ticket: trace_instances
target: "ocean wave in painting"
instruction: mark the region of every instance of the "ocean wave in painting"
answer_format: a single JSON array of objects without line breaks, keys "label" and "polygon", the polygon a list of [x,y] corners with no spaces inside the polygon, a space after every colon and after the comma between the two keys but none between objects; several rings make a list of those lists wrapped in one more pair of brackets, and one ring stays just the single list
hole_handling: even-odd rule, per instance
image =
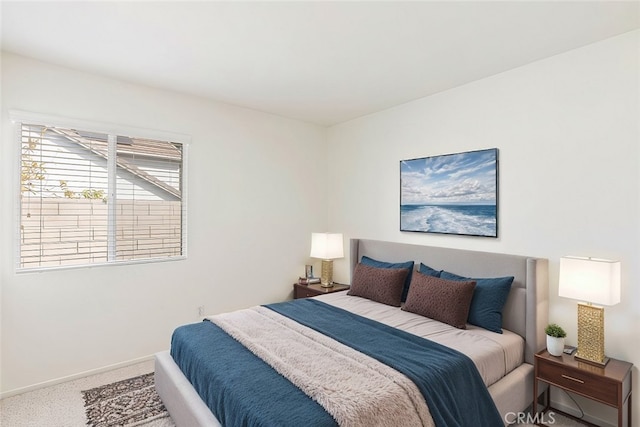
[{"label": "ocean wave in painting", "polygon": [[496,210],[496,205],[401,205],[401,231],[416,231],[437,233],[458,234],[497,237]]}]

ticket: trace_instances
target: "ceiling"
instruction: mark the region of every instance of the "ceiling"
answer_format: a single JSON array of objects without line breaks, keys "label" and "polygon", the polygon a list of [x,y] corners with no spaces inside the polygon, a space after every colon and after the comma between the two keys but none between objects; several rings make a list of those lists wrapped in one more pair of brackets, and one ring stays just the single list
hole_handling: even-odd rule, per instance
[{"label": "ceiling", "polygon": [[191,94],[322,125],[328,126],[436,93],[635,29],[640,28],[640,2],[582,1],[496,1],[329,2],[270,1],[248,2],[229,1],[163,2],[140,1],[70,2],[48,1],[42,2],[2,1],[2,49],[49,62],[129,81]]}]

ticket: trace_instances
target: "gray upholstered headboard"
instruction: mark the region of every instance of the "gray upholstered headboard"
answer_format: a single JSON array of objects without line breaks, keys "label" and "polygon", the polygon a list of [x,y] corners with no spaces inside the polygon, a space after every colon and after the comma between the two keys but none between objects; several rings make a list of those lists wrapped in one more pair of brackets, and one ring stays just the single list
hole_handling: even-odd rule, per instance
[{"label": "gray upholstered headboard", "polygon": [[351,272],[363,255],[382,261],[399,262],[413,260],[417,267],[421,262],[437,270],[446,270],[453,273],[469,277],[490,277],[515,276],[510,294],[503,311],[503,327],[520,335],[526,340],[525,349],[525,362],[533,364],[534,354],[546,347],[544,329],[548,321],[548,260],[523,256],[424,246],[401,243],[359,239],[351,239]]}]

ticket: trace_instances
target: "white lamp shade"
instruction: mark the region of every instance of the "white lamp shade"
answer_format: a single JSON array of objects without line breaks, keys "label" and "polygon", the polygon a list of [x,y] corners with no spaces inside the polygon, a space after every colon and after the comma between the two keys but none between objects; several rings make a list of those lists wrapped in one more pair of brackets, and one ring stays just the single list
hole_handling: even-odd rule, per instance
[{"label": "white lamp shade", "polygon": [[344,258],[343,241],[343,235],[340,233],[312,233],[312,240],[310,256],[314,258],[327,259],[325,260],[341,258]]},{"label": "white lamp shade", "polygon": [[620,262],[602,259],[574,257],[567,256],[560,258],[559,296],[602,305],[614,305],[620,302]]}]

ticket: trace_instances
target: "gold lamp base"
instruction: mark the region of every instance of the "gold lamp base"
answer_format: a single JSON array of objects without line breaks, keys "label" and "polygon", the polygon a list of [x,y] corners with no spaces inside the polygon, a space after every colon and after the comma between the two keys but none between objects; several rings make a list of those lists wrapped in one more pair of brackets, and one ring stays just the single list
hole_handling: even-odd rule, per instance
[{"label": "gold lamp base", "polygon": [[588,304],[578,303],[578,349],[575,356],[575,359],[602,367],[606,365],[609,359],[604,353],[604,308]]},{"label": "gold lamp base", "polygon": [[332,278],[333,274],[333,260],[327,260],[323,259],[321,266],[321,287],[329,288],[334,286]]}]

